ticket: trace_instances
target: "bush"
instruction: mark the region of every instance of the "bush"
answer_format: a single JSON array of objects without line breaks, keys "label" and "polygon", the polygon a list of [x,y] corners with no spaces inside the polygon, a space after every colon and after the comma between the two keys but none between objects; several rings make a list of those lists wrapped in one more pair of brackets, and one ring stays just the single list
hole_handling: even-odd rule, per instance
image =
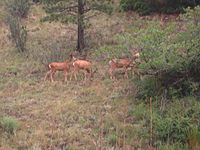
[{"label": "bush", "polygon": [[[200,104],[194,98],[188,97],[188,98],[177,100],[167,105],[164,111],[162,112],[159,110],[157,108],[155,112],[154,110],[153,121],[154,133],[156,137],[156,142],[154,142],[158,144],[169,143],[169,144],[176,143],[180,143],[185,144],[190,142],[196,142],[198,138],[198,134],[200,130],[200,118],[199,120],[200,112],[199,108]],[[196,126],[195,130],[195,134],[193,128],[193,126]],[[183,102],[185,106],[183,109],[182,106]]]},{"label": "bush", "polygon": [[139,1],[135,3],[134,6],[135,11],[139,13],[141,15],[147,15],[151,13],[152,11],[152,10],[149,5],[148,3],[141,1]]},{"label": "bush", "polygon": [[166,142],[170,141],[172,143],[180,142],[183,143],[185,142],[187,138],[186,133],[190,126],[190,119],[187,117],[182,117],[184,116],[174,114],[173,116],[168,116],[164,117],[159,115],[157,116],[155,116],[153,123],[154,124],[155,132],[157,139],[161,140],[162,142]]},{"label": "bush", "polygon": [[26,18],[28,14],[30,8],[30,4],[29,1],[25,0],[7,0],[6,3],[6,9],[11,16],[22,18]]},{"label": "bush", "polygon": [[[198,91],[199,87],[199,78],[200,70],[198,66],[200,63],[199,57],[200,55],[200,47],[199,43],[200,39],[200,19],[199,19],[200,7],[196,7],[193,11],[189,9],[187,14],[183,17],[187,21],[185,30],[181,32],[177,32],[174,24],[165,29],[158,25],[156,25],[148,30],[144,29],[139,35],[136,40],[140,48],[141,58],[140,56],[141,62],[139,66],[140,73],[147,76],[143,80],[143,84],[138,83],[139,90],[138,94],[143,97],[162,96],[167,98],[178,97],[183,97],[193,95]],[[145,79],[148,77],[152,79]]]},{"label": "bush", "polygon": [[27,50],[26,47],[27,35],[27,31],[25,26],[21,25],[21,22],[19,18],[18,17],[10,16],[8,18],[8,22],[11,34],[10,36],[12,41],[15,45],[18,52],[25,52]]},{"label": "bush", "polygon": [[23,52],[27,50],[26,48],[27,34],[26,26],[24,25],[22,25],[22,23],[21,19],[27,17],[29,9],[30,9],[30,5],[29,1],[25,0],[7,0],[6,3],[6,9],[8,13],[7,16],[7,20],[9,27],[11,35],[10,37],[15,45],[18,52]]},{"label": "bush", "polygon": [[197,127],[195,126],[192,127],[188,130],[186,134],[187,134],[187,142],[190,150],[197,150],[200,146],[200,132],[199,132]]},{"label": "bush", "polygon": [[127,11],[131,10],[134,11],[138,12],[140,14],[144,15],[148,14],[152,12],[161,12],[170,14],[175,13],[183,13],[185,8],[189,7],[193,8],[198,5],[200,4],[200,1],[198,0],[192,0],[194,1],[188,0],[173,0],[175,1],[169,0],[164,1],[154,0],[147,0],[149,1],[143,0],[121,0],[120,3],[119,8],[120,6],[120,10]]},{"label": "bush", "polygon": [[151,8],[150,8],[148,3],[142,0],[121,0],[120,2],[120,6],[119,6],[121,11],[128,11],[130,10],[138,12],[140,15],[145,15],[150,14],[151,10],[152,12]]},{"label": "bush", "polygon": [[[37,61],[42,64],[47,65],[52,62],[69,61],[69,55],[72,54],[73,49],[71,47],[73,46],[69,45],[66,45],[66,41],[62,41],[64,39],[61,39],[61,41],[50,42],[49,43],[51,44],[45,44],[45,45],[41,47],[38,45],[36,45],[30,49],[32,49],[32,51],[29,51],[29,57],[33,59],[35,61]],[[46,48],[41,48],[44,47]]]},{"label": "bush", "polygon": [[19,129],[19,127],[16,122],[16,121],[9,117],[5,117],[1,119],[0,122],[0,128],[5,132],[10,135],[15,134],[13,133]]}]

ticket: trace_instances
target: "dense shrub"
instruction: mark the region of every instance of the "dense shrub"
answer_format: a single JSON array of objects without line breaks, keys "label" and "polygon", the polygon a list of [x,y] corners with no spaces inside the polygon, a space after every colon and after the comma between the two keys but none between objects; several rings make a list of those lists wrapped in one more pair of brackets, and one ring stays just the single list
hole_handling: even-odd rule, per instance
[{"label": "dense shrub", "polygon": [[[149,30],[143,30],[136,40],[141,49],[141,64],[139,65],[140,73],[144,75],[149,75],[144,78],[151,77],[151,83],[149,79],[141,81],[145,84],[138,84],[140,95],[142,92],[144,97],[160,96],[165,96],[166,98],[170,98],[173,96],[182,97],[192,95],[199,90],[199,84],[200,76],[199,78],[200,70],[197,64],[200,64],[199,55],[200,57],[200,20],[199,15],[200,11],[200,7],[196,7],[195,11],[188,10],[188,12],[184,18],[187,21],[185,29],[177,33],[177,29],[174,25],[167,27],[169,28],[164,29],[159,25],[154,25],[154,28],[150,28]],[[151,94],[153,90],[157,92],[153,92],[154,95]]]},{"label": "dense shrub", "polygon": [[130,10],[135,11],[142,15],[146,15],[150,13],[152,11],[148,3],[147,3],[143,0],[121,0],[120,3],[120,10],[128,11]]},{"label": "dense shrub", "polygon": [[[194,99],[190,97],[188,97],[188,98],[173,102],[174,103],[169,104],[166,108],[170,108],[161,113],[159,110],[155,111],[154,115],[153,116],[153,121],[154,133],[156,137],[156,143],[183,143],[187,143],[189,139],[191,143],[192,137],[191,132],[190,132],[192,127],[195,126],[197,127],[196,130],[197,133],[200,132],[200,118],[199,120],[200,111],[198,107],[200,106],[198,102]],[[184,110],[182,107],[183,102],[185,105]]]},{"label": "dense shrub", "polygon": [[23,52],[27,50],[26,47],[27,35],[27,31],[25,26],[21,25],[21,22],[19,18],[18,17],[10,16],[8,18],[8,22],[11,35],[10,33],[10,37],[12,41],[15,45],[18,52]]},{"label": "dense shrub", "polygon": [[22,18],[26,18],[28,14],[30,8],[30,4],[29,1],[25,0],[8,0],[5,2],[6,6],[5,8],[7,12],[7,22],[9,27],[10,33],[11,34],[10,37],[12,41],[15,45],[18,52],[23,52],[27,50],[26,48],[27,34],[26,26],[24,25],[22,25]]},{"label": "dense shrub", "polygon": [[193,8],[194,7],[200,4],[200,1],[198,0],[190,1],[192,0],[165,0],[161,1],[157,0],[147,0],[149,1],[143,0],[121,0],[120,3],[120,10],[122,10],[126,11],[130,10],[138,12],[138,13],[143,15],[148,14],[152,12],[161,12],[170,14],[173,13],[180,13],[184,12],[184,8],[191,7]]},{"label": "dense shrub", "polygon": [[27,16],[30,8],[30,4],[29,1],[25,0],[7,0],[6,3],[6,9],[10,15],[15,16],[13,17],[26,18]]}]

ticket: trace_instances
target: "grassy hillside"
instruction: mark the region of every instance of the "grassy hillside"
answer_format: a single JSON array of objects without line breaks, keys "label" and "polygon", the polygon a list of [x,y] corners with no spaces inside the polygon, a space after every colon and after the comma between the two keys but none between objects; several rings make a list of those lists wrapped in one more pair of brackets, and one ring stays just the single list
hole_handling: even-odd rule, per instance
[{"label": "grassy hillside", "polygon": [[[21,54],[17,53],[9,38],[9,32],[4,17],[0,18],[0,87],[0,150],[102,150],[143,150],[156,149],[156,145],[153,149],[149,147],[150,133],[150,112],[148,103],[149,99],[142,102],[133,98],[138,89],[132,78],[124,79],[121,70],[117,71],[117,80],[109,80],[108,67],[109,56],[103,55],[94,58],[93,53],[102,48],[112,47],[117,52],[121,47],[116,44],[117,35],[125,35],[140,29],[147,28],[152,25],[146,21],[149,20],[167,27],[167,21],[174,22],[176,18],[172,15],[168,17],[166,22],[161,19],[159,15],[140,17],[134,13],[116,13],[112,16],[102,15],[91,20],[92,25],[86,32],[86,43],[88,46],[86,59],[93,62],[93,68],[99,68],[92,81],[83,81],[83,72],[79,74],[78,81],[72,81],[64,82],[64,77],[63,73],[57,73],[55,82],[44,81],[44,76],[48,70],[47,64],[54,60],[61,61],[65,61],[69,59],[68,54],[75,49],[76,41],[76,26],[71,24],[67,25],[63,25],[59,23],[41,23],[40,20],[45,14],[40,5],[34,5],[31,9],[28,18],[24,19],[22,23],[26,24],[28,30],[27,53]],[[162,98],[155,106],[165,113],[168,109],[168,102],[164,103]],[[170,113],[176,113],[173,108],[177,106],[180,113],[182,103],[178,103],[170,108]],[[57,58],[47,55],[50,50],[55,56],[59,51],[61,54]],[[135,44],[124,38],[122,42],[127,43],[133,48]],[[2,2],[0,2],[0,12],[6,13],[3,9]],[[170,143],[162,149],[169,149]],[[130,78],[136,76],[129,73]],[[193,101],[187,106],[193,106]],[[132,49],[133,54],[135,49]]]},{"label": "grassy hillside", "polygon": [[[140,125],[135,127],[131,124],[134,120],[128,113],[131,108],[131,98],[130,93],[134,94],[134,87],[130,83],[132,79],[124,80],[121,75],[117,81],[111,81],[107,75],[108,65],[102,62],[94,62],[95,66],[100,69],[92,82],[86,82],[81,79],[78,81],[71,81],[66,83],[63,81],[64,77],[62,73],[58,73],[56,79],[57,81],[53,83],[43,81],[45,74],[47,70],[46,66],[32,59],[31,61],[27,60],[26,55],[22,56],[15,51],[13,46],[8,38],[9,32],[3,18],[1,27],[0,72],[1,79],[0,86],[0,98],[1,102],[0,109],[0,118],[9,117],[14,120],[19,127],[18,131],[14,131],[14,135],[11,135],[2,129],[0,131],[0,149],[5,150],[11,150],[18,149],[22,150],[57,149],[71,149],[76,150],[85,149],[92,150],[100,148],[112,149],[115,145],[119,150],[121,146],[129,149],[132,147],[146,147],[146,142],[138,138],[139,130],[138,129]],[[29,15],[24,21],[29,31],[28,47],[34,58],[38,56],[37,49],[46,51],[48,49],[48,45],[56,41],[62,40],[71,42],[68,46],[75,44],[75,27],[72,25],[65,26],[58,23],[40,23],[40,18],[45,14],[39,6],[33,6]],[[126,24],[126,16],[121,15],[110,18],[107,16],[102,16],[100,20],[93,20],[93,24],[98,25],[92,28],[87,32],[94,36],[99,33],[103,42],[108,38],[120,31]],[[135,134],[128,134],[131,132]]]}]

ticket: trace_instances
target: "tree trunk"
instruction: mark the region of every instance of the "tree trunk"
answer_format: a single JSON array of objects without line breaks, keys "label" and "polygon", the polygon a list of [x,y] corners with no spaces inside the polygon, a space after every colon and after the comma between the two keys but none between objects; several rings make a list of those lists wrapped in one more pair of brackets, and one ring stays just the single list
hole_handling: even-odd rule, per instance
[{"label": "tree trunk", "polygon": [[85,47],[84,38],[84,7],[83,0],[78,0],[78,36],[77,45],[77,49],[80,53]]}]

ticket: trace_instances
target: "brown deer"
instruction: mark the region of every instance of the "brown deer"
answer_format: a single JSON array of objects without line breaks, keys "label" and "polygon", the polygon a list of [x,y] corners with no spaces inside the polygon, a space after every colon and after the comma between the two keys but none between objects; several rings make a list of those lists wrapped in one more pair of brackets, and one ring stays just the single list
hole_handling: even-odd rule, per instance
[{"label": "brown deer", "polygon": [[73,64],[73,70],[70,77],[70,80],[72,80],[72,76],[74,76],[75,80],[77,80],[77,74],[79,70],[83,70],[85,75],[85,81],[87,78],[87,73],[90,79],[91,81],[91,79],[93,76],[93,75],[96,71],[96,69],[93,73],[92,70],[91,66],[92,66],[91,62],[84,60],[77,60],[73,57],[74,62],[73,62],[72,66]]},{"label": "brown deer", "polygon": [[46,73],[45,77],[44,81],[45,80],[50,76],[51,82],[55,81],[54,80],[53,78],[54,78],[56,72],[59,71],[63,71],[65,76],[65,81],[67,81],[67,78],[68,72],[72,66],[72,62],[54,62],[50,64],[49,63],[49,68],[50,70]]},{"label": "brown deer", "polygon": [[[114,75],[114,71],[119,68],[123,68],[125,71],[124,77],[127,78],[128,78],[128,68],[131,68],[132,72],[135,73],[137,72],[137,69],[135,65],[135,58],[133,59],[128,58],[120,59],[114,58],[109,61],[110,69],[109,68],[110,79],[114,79],[115,78]],[[139,57],[140,55],[141,54],[137,53],[132,56],[136,57]]]}]

